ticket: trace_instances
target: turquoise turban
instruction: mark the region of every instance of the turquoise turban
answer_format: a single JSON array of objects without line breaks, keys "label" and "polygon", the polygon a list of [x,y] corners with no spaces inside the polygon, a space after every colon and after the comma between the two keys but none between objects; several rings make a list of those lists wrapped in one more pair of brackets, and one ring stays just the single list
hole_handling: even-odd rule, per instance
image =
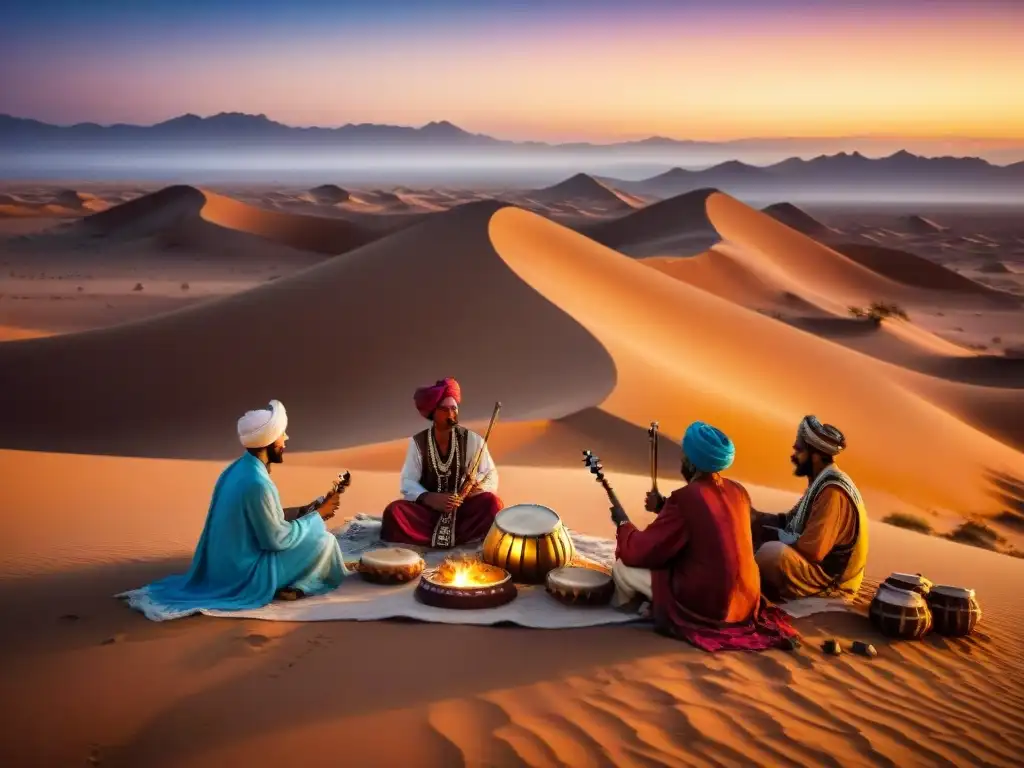
[{"label": "turquoise turban", "polygon": [[694,422],[687,429],[682,440],[682,448],[688,460],[699,470],[705,472],[719,472],[728,468],[733,462],[735,455],[735,448],[730,438],[718,429],[703,422]]}]

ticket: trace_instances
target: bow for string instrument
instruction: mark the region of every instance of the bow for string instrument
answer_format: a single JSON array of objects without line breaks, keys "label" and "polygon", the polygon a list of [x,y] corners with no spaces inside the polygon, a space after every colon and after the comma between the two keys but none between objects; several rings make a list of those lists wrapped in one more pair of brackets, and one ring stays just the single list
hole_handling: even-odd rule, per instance
[{"label": "bow for string instrument", "polygon": [[501,402],[497,401],[494,406],[490,421],[482,442],[475,454],[474,458],[467,470],[467,474],[462,486],[457,495],[460,503],[464,500],[470,489],[474,484],[474,479],[481,460],[483,452],[486,447],[492,429],[497,419],[501,406]]},{"label": "bow for string instrument", "polygon": [[658,433],[659,423],[656,421],[652,421],[648,432],[650,448],[650,455],[652,492],[658,494],[657,476],[658,470]]},{"label": "bow for string instrument", "polygon": [[623,508],[603,473],[603,466],[599,457],[588,450],[583,450],[583,464],[594,474],[596,479],[604,489],[613,507]]}]

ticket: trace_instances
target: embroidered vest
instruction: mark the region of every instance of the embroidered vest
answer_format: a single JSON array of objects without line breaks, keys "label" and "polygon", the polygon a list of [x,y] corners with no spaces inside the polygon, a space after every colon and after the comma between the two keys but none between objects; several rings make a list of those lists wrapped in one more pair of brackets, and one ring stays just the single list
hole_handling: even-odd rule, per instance
[{"label": "embroidered vest", "polygon": [[[447,475],[434,465],[429,445],[429,436],[433,426],[416,434],[413,438],[422,458],[422,469],[419,482],[430,493],[456,493],[465,477],[470,459],[467,455],[468,430],[461,426],[454,426],[447,454],[439,457],[443,463],[452,456],[452,462]],[[452,452],[458,450],[457,462]]]}]

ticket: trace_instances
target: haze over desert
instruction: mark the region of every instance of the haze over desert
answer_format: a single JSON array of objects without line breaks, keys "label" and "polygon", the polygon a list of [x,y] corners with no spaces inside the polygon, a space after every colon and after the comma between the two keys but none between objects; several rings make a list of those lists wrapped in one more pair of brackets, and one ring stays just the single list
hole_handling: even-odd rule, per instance
[{"label": "haze over desert", "polygon": [[[1017,106],[1021,9],[981,0],[967,8],[908,0],[857,11],[802,2],[575,5],[559,0],[526,10],[503,3],[314,4],[300,1],[281,9],[151,3],[117,13],[101,6],[16,7],[0,30],[0,66],[17,74],[0,95],[0,439],[1,766],[857,766],[1020,765],[1024,743],[1024,327],[1024,114]],[[536,532],[503,543],[492,592],[436,581],[446,549],[383,536],[398,516],[422,507],[443,530],[441,456],[456,457],[455,485],[476,470],[462,428],[485,438],[498,507],[547,507],[575,544],[569,555]],[[237,524],[274,575],[311,529],[345,578],[320,595],[308,575],[266,587],[263,601],[209,593],[212,608],[159,601],[153,582],[192,570],[189,589],[221,579],[214,523],[240,467],[256,473],[283,539],[265,542],[249,505]],[[767,558],[831,525],[834,542],[813,565],[832,582],[789,598],[771,580],[803,578]],[[748,623],[708,619],[680,598],[722,568],[706,591],[759,605]],[[683,513],[685,537],[662,566],[635,567],[633,551]],[[421,564],[389,585],[374,582],[372,552],[397,544]],[[563,564],[536,583],[512,577],[546,555]],[[561,569],[584,568],[598,587],[552,587]],[[458,611],[477,595],[511,595],[503,606]],[[697,552],[704,510],[717,510],[708,548]],[[861,546],[868,554],[847,595],[841,585]],[[451,550],[486,560],[476,539]],[[401,473],[417,455],[423,485]],[[694,583],[672,580],[701,561]],[[847,506],[826,508],[823,487]],[[347,470],[352,485],[328,491]]]}]

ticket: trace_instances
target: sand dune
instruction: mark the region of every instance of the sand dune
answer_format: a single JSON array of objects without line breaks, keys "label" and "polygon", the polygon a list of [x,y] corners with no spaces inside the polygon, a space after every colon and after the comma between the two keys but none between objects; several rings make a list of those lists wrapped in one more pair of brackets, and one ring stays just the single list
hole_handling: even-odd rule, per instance
[{"label": "sand dune", "polygon": [[529,201],[550,205],[567,205],[578,204],[585,208],[596,208],[601,210],[624,213],[644,205],[640,199],[615,189],[587,174],[579,173],[555,185],[515,195],[515,199],[521,197]]},{"label": "sand dune", "polygon": [[906,231],[915,234],[932,234],[946,232],[949,228],[941,225],[934,221],[918,215],[912,215],[901,218],[901,223]]},{"label": "sand dune", "polygon": [[[549,418],[565,415],[597,402],[612,386],[615,368],[599,343],[510,272],[488,243],[486,225],[497,203],[467,204],[294,276],[184,312],[79,336],[7,343],[0,350],[3,369],[21,371],[7,390],[15,398],[40,404],[2,435],[8,445],[106,453],[217,456],[233,451],[231,435],[223,433],[217,417],[275,397],[295,404],[290,411],[305,448],[335,448],[407,435],[421,421],[410,406],[412,388],[445,375],[457,375],[474,398],[466,408],[466,418],[489,415],[494,400],[501,399],[509,418]],[[431,342],[422,341],[424,291],[434,284],[459,300],[439,309],[445,319],[429,330]],[[472,319],[488,341],[468,348],[460,328]],[[52,374],[59,369],[62,379],[79,381],[71,393]],[[97,433],[96,418],[120,425]],[[174,356],[156,356],[151,350],[172,348]],[[116,397],[110,387],[111,374],[120,381]],[[126,410],[137,414],[129,421],[121,416]]]},{"label": "sand dune", "polygon": [[654,203],[621,218],[584,227],[580,231],[592,240],[630,255],[644,256],[689,255],[703,251],[720,239],[707,214],[707,201],[715,192],[709,189],[701,189]]},{"label": "sand dune", "polygon": [[227,229],[258,236],[267,240],[296,249],[331,255],[345,252],[374,239],[374,235],[351,223],[340,219],[300,215],[260,209],[217,194],[186,186],[173,186],[125,203],[82,220],[80,226],[91,235],[126,239],[156,235],[202,221]]},{"label": "sand dune", "polygon": [[828,236],[837,234],[835,230],[822,223],[795,205],[783,202],[767,206],[761,211],[797,231],[812,237]]},{"label": "sand dune", "polygon": [[307,194],[312,201],[321,204],[333,205],[345,202],[350,199],[350,192],[334,184],[324,184],[311,189]]}]

